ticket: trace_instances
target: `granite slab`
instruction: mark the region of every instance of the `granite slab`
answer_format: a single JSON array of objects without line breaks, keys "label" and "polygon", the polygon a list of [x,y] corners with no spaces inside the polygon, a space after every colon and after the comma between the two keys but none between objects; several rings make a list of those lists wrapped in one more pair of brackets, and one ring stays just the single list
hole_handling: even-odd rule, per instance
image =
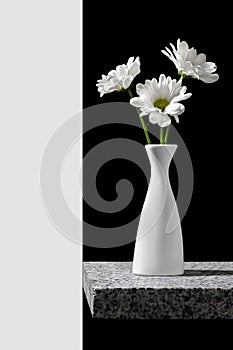
[{"label": "granite slab", "polygon": [[83,267],[83,285],[87,300],[93,317],[106,319],[110,318],[117,319],[233,319],[233,262],[185,262],[185,273],[181,276],[138,276],[132,274],[132,262],[84,262]]}]

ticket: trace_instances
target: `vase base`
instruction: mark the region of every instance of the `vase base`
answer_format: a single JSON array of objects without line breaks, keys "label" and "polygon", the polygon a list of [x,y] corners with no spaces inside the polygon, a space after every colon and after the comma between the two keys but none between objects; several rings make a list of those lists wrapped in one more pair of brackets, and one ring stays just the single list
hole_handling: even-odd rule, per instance
[{"label": "vase base", "polygon": [[157,273],[159,272],[155,273],[150,272],[144,273],[146,272],[141,272],[133,271],[134,276],[135,275],[149,277],[156,277],[156,276],[160,277],[165,276],[163,277],[176,276],[180,276],[184,274],[184,269],[183,271],[175,272],[169,272],[163,273],[165,272]]}]

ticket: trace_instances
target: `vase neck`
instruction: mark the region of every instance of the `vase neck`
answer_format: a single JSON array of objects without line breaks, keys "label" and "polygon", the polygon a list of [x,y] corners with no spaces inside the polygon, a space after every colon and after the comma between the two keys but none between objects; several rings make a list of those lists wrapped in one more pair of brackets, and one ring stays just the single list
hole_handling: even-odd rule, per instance
[{"label": "vase neck", "polygon": [[168,169],[170,163],[176,150],[177,146],[178,145],[147,145],[146,148],[147,153],[151,164],[153,164],[153,163],[155,160],[159,162],[163,169]]}]

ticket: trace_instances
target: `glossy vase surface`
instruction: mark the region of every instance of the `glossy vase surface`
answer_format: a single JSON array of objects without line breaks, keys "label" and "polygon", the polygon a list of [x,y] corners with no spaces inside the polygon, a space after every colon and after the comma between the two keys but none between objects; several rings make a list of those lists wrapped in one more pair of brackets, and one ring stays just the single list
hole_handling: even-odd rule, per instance
[{"label": "glossy vase surface", "polygon": [[184,271],[183,266],[183,245],[180,219],[176,202],[171,187],[169,177],[169,166],[178,145],[146,145],[145,147],[150,162],[151,170],[151,175],[147,193],[141,214],[136,238],[133,263],[133,273],[140,275],[182,275]]}]

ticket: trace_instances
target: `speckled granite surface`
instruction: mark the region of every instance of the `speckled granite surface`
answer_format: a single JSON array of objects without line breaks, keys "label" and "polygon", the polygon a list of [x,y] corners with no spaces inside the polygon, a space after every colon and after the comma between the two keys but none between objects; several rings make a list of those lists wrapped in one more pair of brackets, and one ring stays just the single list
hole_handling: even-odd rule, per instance
[{"label": "speckled granite surface", "polygon": [[164,276],[152,277],[137,276],[132,274],[132,262],[84,262],[83,273],[83,284],[88,303],[93,317],[98,318],[135,319],[233,319],[233,262],[189,262],[185,263],[185,272],[183,276],[163,277]]}]

